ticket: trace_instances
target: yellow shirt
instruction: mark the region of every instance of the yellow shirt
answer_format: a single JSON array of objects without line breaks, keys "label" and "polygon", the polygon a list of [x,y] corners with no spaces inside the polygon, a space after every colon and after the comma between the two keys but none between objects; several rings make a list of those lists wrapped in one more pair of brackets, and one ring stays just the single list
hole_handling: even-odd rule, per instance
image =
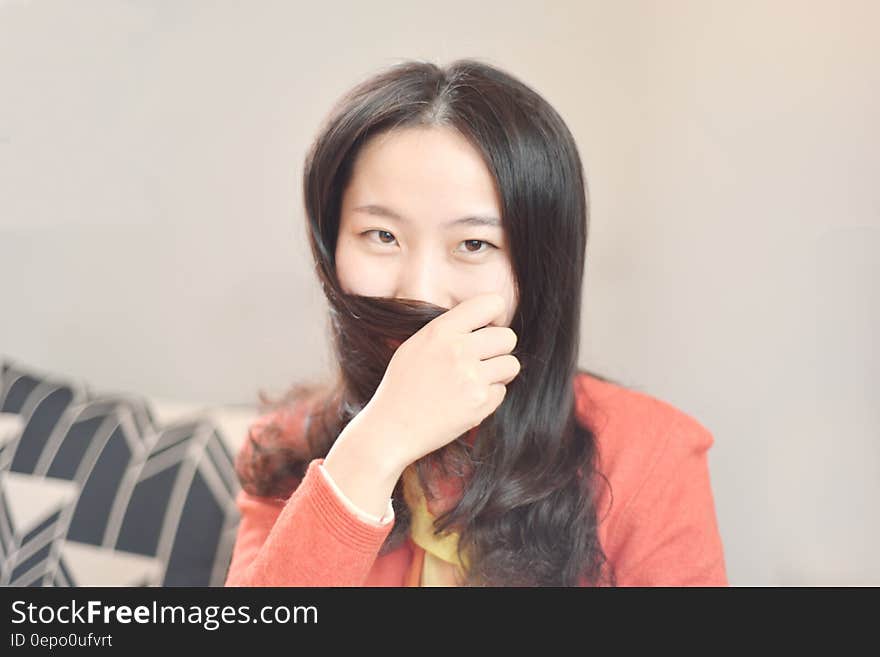
[{"label": "yellow shirt", "polygon": [[458,532],[450,532],[437,536],[434,532],[434,516],[430,513],[414,466],[410,466],[403,472],[403,494],[411,515],[410,534],[412,541],[417,547],[415,559],[422,559],[419,586],[458,586],[462,575],[462,564],[457,556]]}]

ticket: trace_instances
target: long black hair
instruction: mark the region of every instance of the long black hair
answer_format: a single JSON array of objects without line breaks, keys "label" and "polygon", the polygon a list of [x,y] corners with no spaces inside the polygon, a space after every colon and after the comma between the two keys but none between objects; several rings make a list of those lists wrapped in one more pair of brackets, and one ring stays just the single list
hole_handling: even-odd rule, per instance
[{"label": "long black hair", "polygon": [[[420,302],[346,294],[336,278],[334,257],[339,228],[341,204],[358,152],[369,139],[389,131],[417,127],[450,127],[465,137],[482,156],[496,183],[519,301],[510,325],[519,338],[514,352],[521,364],[521,373],[509,384],[503,404],[478,426],[472,446],[463,436],[415,463],[424,488],[431,497],[431,472],[462,478],[461,498],[436,519],[436,531],[457,530],[460,551],[468,551],[466,585],[566,586],[615,582],[598,537],[598,486],[609,484],[597,469],[596,439],[589,426],[576,420],[574,382],[578,367],[582,287],[589,217],[587,186],[575,141],[562,118],[539,94],[510,74],[477,59],[460,59],[443,68],[424,61],[407,61],[381,71],[353,88],[333,107],[306,157],[303,185],[308,236],[319,280],[329,303],[331,333],[338,366],[334,383],[323,388],[300,383],[273,407],[309,402],[306,438],[291,448],[277,425],[266,425],[261,436],[250,435],[251,448],[237,466],[244,489],[259,495],[288,495],[312,459],[325,456],[341,431],[374,395],[393,353],[389,340],[403,341],[447,309]],[[399,481],[393,495],[396,520],[381,553],[397,548],[407,536],[410,520]]]}]

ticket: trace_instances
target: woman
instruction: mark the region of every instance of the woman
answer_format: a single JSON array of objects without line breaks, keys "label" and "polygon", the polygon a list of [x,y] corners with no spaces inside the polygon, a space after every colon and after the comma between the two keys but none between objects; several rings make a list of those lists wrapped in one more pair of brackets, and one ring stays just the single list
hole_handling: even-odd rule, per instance
[{"label": "woman", "polygon": [[695,420],[666,403],[578,369],[582,285],[588,221],[587,191],[575,141],[558,113],[534,91],[506,72],[475,60],[460,60],[443,69],[429,63],[409,62],[389,68],[354,88],[337,104],[312,147],[303,173],[309,242],[328,303],[338,370],[331,386],[297,386],[256,421],[235,463],[243,489],[237,499],[242,519],[226,584],[236,586],[428,586],[727,585],[706,456],[713,436]]}]

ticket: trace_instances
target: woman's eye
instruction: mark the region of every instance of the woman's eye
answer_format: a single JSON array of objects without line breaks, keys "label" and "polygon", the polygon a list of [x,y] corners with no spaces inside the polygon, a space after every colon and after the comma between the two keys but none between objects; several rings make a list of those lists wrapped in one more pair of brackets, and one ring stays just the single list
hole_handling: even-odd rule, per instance
[{"label": "woman's eye", "polygon": [[[482,253],[486,251],[490,248],[497,248],[492,244],[486,241],[482,240],[474,239],[466,240],[461,244],[465,244],[465,250],[469,253]],[[480,248],[484,244],[487,248],[484,249]]]},{"label": "woman's eye", "polygon": [[390,244],[391,242],[387,241],[386,236],[393,240],[394,240],[393,234],[387,231],[375,229],[366,231],[361,234],[365,236],[376,233],[380,243],[385,244]]},{"label": "woman's eye", "polygon": [[382,230],[377,230],[378,238],[384,243],[391,243],[383,236],[388,236],[391,240],[395,239],[392,233]]}]

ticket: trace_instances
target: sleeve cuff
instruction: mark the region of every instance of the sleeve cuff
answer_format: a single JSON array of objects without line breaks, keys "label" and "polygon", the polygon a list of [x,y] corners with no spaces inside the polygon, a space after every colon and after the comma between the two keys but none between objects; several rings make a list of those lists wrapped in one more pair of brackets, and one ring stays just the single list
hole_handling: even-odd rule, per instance
[{"label": "sleeve cuff", "polygon": [[366,512],[355,505],[341,490],[324,467],[323,462],[318,464],[318,469],[335,494],[346,507],[363,521],[383,526],[392,522],[394,518],[394,514],[392,500],[389,499],[386,511],[381,518]]}]

